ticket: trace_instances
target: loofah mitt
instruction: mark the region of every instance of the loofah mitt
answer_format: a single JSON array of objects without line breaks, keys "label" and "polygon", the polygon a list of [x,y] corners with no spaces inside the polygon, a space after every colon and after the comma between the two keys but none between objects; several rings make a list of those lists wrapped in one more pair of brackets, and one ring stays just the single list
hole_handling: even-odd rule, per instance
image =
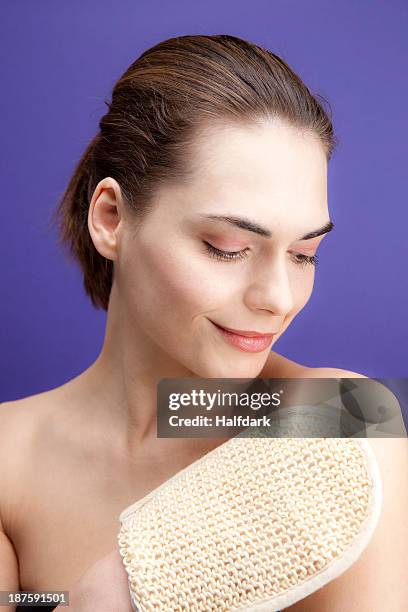
[{"label": "loofah mitt", "polygon": [[182,470],[144,497],[120,512],[118,540],[120,552],[127,574],[132,607],[137,612],[193,612],[278,611],[306,597],[344,572],[360,555],[369,542],[379,518],[382,500],[382,490],[379,470],[374,453],[366,439],[318,438],[276,438],[236,437],[228,440]]}]

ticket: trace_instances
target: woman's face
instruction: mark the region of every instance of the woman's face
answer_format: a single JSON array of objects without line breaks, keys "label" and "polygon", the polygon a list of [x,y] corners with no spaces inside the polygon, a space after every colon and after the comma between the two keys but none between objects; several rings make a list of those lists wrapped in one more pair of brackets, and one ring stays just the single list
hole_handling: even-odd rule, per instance
[{"label": "woman's face", "polygon": [[[145,218],[137,233],[129,225],[124,232],[115,265],[115,281],[121,305],[120,315],[127,325],[126,339],[157,358],[154,363],[175,362],[200,377],[256,377],[262,369],[273,345],[309,300],[313,288],[315,268],[309,259],[316,254],[323,235],[310,239],[302,239],[306,234],[322,228],[330,221],[327,204],[327,162],[322,145],[315,137],[299,133],[281,121],[252,127],[234,127],[228,124],[210,133],[204,145],[200,145],[195,158],[198,169],[195,177],[189,184],[168,187],[159,192],[156,206]],[[276,334],[268,346],[257,352],[249,352],[230,343],[214,324],[236,330]]]}]

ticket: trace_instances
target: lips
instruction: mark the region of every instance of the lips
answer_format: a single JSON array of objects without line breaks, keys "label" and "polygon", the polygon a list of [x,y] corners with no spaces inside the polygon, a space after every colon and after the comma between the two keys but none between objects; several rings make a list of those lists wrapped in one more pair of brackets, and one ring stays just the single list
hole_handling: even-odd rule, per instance
[{"label": "lips", "polygon": [[237,330],[220,326],[212,321],[211,322],[225,340],[231,345],[245,352],[256,353],[263,351],[269,348],[270,349],[275,334],[271,333],[267,333],[267,334],[254,331],[242,330]]},{"label": "lips", "polygon": [[219,325],[215,323],[212,321],[216,326],[229,332],[232,333],[236,334],[240,336],[249,337],[272,338],[277,333],[275,332],[267,332],[263,333],[254,331],[250,331],[238,330]]}]

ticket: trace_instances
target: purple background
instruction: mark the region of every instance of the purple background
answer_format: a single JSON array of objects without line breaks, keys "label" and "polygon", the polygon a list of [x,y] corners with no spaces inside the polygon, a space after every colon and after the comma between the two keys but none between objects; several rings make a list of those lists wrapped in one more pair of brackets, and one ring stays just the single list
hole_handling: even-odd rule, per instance
[{"label": "purple background", "polygon": [[334,123],[340,144],[329,166],[329,207],[336,229],[320,247],[314,295],[273,349],[291,359],[312,366],[330,366],[356,371],[372,377],[407,377],[408,326],[406,165],[407,161],[407,26],[408,6],[405,1],[336,2],[207,0],[203,2],[149,0],[39,1],[2,1],[1,131],[2,143],[2,268],[0,401],[20,398],[59,386],[87,368],[96,358],[102,346],[106,314],[93,308],[83,291],[79,270],[57,249],[55,232],[49,226],[49,218],[66,186],[75,163],[96,130],[115,81],[140,53],[162,40],[176,35],[228,33],[247,38],[282,56],[314,92],[325,96],[332,106]]}]

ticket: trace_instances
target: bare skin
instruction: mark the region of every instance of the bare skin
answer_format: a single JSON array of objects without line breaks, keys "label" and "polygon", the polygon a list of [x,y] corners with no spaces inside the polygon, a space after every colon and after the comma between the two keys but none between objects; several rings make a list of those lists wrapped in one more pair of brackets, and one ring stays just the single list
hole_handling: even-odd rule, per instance
[{"label": "bare skin", "polygon": [[[168,377],[243,378],[267,377],[338,376],[359,375],[329,368],[309,368],[269,351],[308,302],[313,290],[315,268],[312,264],[300,265],[299,257],[314,256],[324,235],[307,239],[303,236],[327,225],[329,218],[327,203],[327,161],[320,141],[310,134],[302,134],[279,122],[268,124],[212,130],[198,147],[195,156],[197,172],[186,184],[169,186],[158,193],[157,204],[135,232],[117,182],[109,176],[98,183],[89,206],[88,228],[96,250],[114,263],[115,273],[110,297],[104,343],[98,359],[86,371],[60,388],[0,406],[0,509],[2,536],[0,543],[0,589],[70,590],[80,580],[82,601],[73,609],[77,612],[99,609],[94,598],[102,593],[107,600],[117,601],[117,588],[121,588],[121,612],[129,612],[125,583],[105,580],[112,567],[125,577],[117,553],[118,516],[122,510],[223,441],[156,437],[156,396],[158,380]],[[361,575],[373,575],[372,566],[384,557],[402,558],[401,543],[405,546],[405,533],[395,531],[395,540],[390,539],[388,525],[399,525],[408,511],[407,505],[392,502],[403,488],[407,467],[405,449],[397,450],[391,458],[399,478],[387,493],[389,508],[377,545],[367,549],[368,569],[361,565]],[[228,344],[212,323],[235,329],[277,333],[271,346],[259,353],[249,353]],[[345,609],[345,596],[362,605],[360,591],[353,593],[353,573],[340,594],[328,588],[328,607],[309,607],[313,612]],[[269,237],[223,221],[211,219],[206,215],[242,216],[271,232]],[[236,260],[217,260],[206,250],[205,241],[218,250],[244,254]],[[398,602],[402,601],[402,583],[393,571],[387,583]]]},{"label": "bare skin", "polygon": [[[7,456],[6,487],[2,492],[1,503],[3,530],[14,544],[20,567],[20,588],[27,590],[69,590],[92,565],[117,547],[118,517],[122,510],[223,441],[219,439],[195,439],[195,445],[185,450],[182,439],[171,452],[155,456],[142,449],[130,459],[118,453],[109,440],[109,424],[93,418],[97,407],[93,406],[86,373],[59,388],[20,400],[1,404],[0,413],[2,458]],[[309,369],[271,351],[262,376],[291,377],[307,376]],[[82,392],[84,399],[78,403],[78,397]]]},{"label": "bare skin", "polygon": [[[136,227],[124,203],[119,183],[107,176],[96,187],[89,206],[88,230],[97,251],[114,262],[115,270],[108,309],[105,338],[101,353],[88,370],[58,389],[2,406],[4,453],[8,465],[0,475],[2,482],[1,508],[2,526],[18,554],[21,587],[42,589],[69,588],[90,566],[117,546],[118,516],[121,510],[222,441],[156,438],[156,383],[164,377],[258,377],[271,357],[270,348],[250,354],[226,343],[213,324],[263,333],[275,332],[275,343],[308,301],[313,290],[314,266],[300,261],[302,257],[314,255],[325,234],[308,240],[301,237],[328,224],[329,218],[327,204],[327,160],[321,143],[315,135],[302,133],[278,120],[256,125],[212,124],[204,140],[196,143],[194,175],[185,183],[167,185],[158,191],[155,206],[143,220],[141,227]],[[229,214],[249,219],[271,232],[270,238],[208,216]],[[209,254],[204,242],[219,250],[245,253],[245,258],[221,262]],[[286,361],[274,358],[274,372]],[[303,366],[292,363],[293,373]]]}]

